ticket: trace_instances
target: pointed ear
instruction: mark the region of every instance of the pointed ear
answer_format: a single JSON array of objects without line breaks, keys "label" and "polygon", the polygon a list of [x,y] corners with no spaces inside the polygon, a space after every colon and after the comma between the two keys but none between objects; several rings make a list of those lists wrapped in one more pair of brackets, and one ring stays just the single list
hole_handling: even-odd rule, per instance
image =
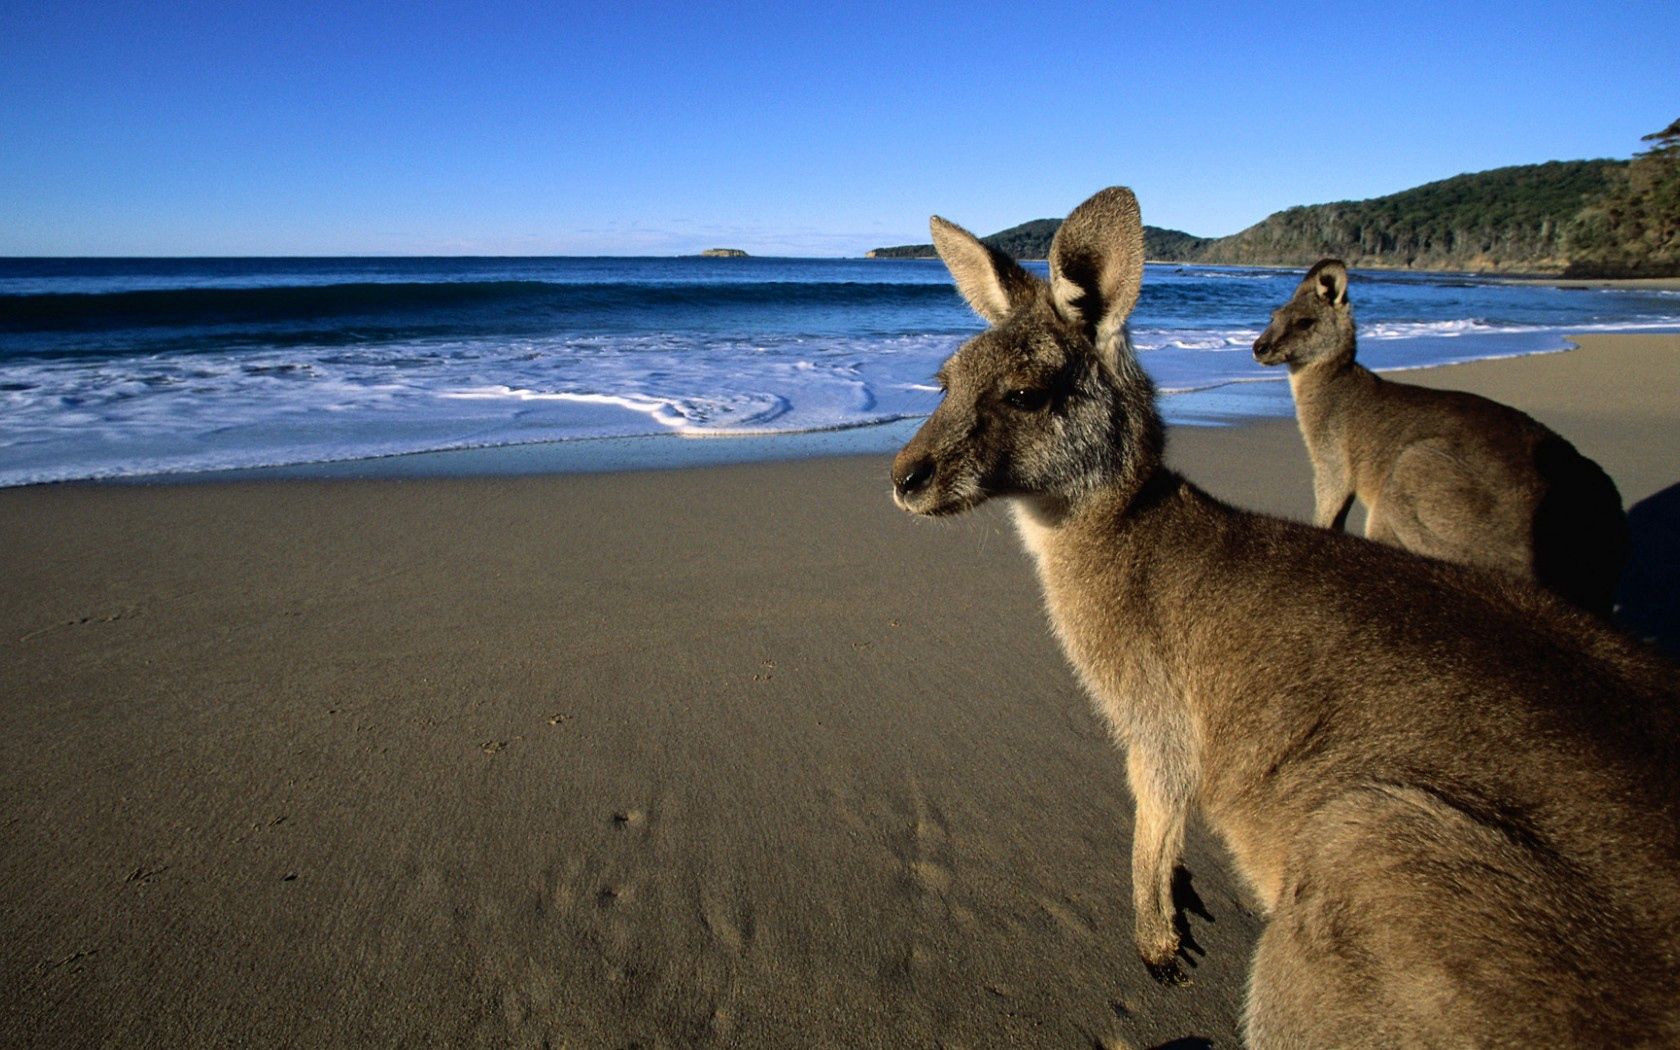
[{"label": "pointed ear", "polygon": [[1057,309],[1067,320],[1091,328],[1096,346],[1106,348],[1110,337],[1120,330],[1138,300],[1144,261],[1143,231],[1137,201],[1130,188],[1112,187],[1093,195],[1070,214],[1053,238],[1050,254],[1051,290]]},{"label": "pointed ear", "polygon": [[959,291],[974,310],[988,322],[996,324],[1036,293],[1038,282],[1006,254],[985,244],[965,229],[936,215],[931,217],[930,226],[936,250],[950,272]]},{"label": "pointed ear", "polygon": [[1344,263],[1338,259],[1328,258],[1321,260],[1311,269],[1303,280],[1300,289],[1311,289],[1314,294],[1333,306],[1342,306],[1347,304],[1348,274]]}]

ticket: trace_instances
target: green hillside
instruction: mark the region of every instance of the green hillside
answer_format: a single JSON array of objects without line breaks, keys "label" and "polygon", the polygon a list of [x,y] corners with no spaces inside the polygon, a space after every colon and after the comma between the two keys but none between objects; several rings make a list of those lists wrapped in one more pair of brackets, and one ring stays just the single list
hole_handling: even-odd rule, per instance
[{"label": "green hillside", "polygon": [[1576,216],[1591,203],[1604,197],[1625,175],[1626,161],[1597,160],[1558,162],[1511,167],[1454,177],[1379,198],[1296,207],[1274,214],[1244,231],[1205,243],[1193,258],[1200,263],[1308,265],[1326,256],[1340,257],[1351,266],[1438,270],[1561,271],[1569,264],[1567,235]]},{"label": "green hillside", "polygon": [[[1564,274],[1570,276],[1680,276],[1680,120],[1643,139],[1654,144],[1630,160],[1555,161],[1460,175],[1378,198],[1294,207],[1274,214],[1235,235],[1211,239],[1146,225],[1144,249],[1149,260],[1221,264],[1306,266],[1326,256],[1339,257],[1353,267]],[[1060,221],[1040,218],[982,239],[1017,258],[1044,258]],[[875,249],[871,257],[932,257],[931,244]]]}]

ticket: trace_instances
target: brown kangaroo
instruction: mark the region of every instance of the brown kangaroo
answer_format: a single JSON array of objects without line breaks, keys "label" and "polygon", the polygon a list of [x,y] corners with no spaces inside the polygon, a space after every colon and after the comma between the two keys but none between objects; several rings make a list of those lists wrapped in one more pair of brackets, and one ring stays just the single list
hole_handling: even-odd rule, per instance
[{"label": "brown kangaroo", "polygon": [[1124,323],[1138,296],[1144,260],[1139,212],[1131,191],[1111,187],[1077,207],[1053,239],[1048,286],[956,225],[932,218],[933,239],[964,297],[992,326],[960,347],[939,371],[945,398],[892,464],[896,502],[918,515],[950,515],[1003,496],[1037,567],[1054,632],[1124,751],[1136,805],[1132,865],[1137,948],[1153,975],[1179,977],[1180,929],[1171,888],[1192,806],[1221,839],[1268,919],[1253,963],[1244,1030],[1254,1047],[1680,1044],[1680,707],[1676,671],[1584,613],[1515,578],[1232,508],[1162,466],[1163,430],[1151,384],[1135,359]]},{"label": "brown kangaroo", "polygon": [[1435,557],[1500,569],[1541,583],[1581,606],[1608,618],[1630,542],[1619,492],[1605,472],[1563,438],[1520,411],[1474,394],[1421,387],[1383,379],[1355,361],[1355,325],[1348,299],[1348,273],[1338,259],[1317,262],[1253,345],[1256,359],[1266,365],[1287,364],[1301,430],[1313,467],[1317,525],[1341,530],[1356,494],[1367,509],[1366,537]]}]

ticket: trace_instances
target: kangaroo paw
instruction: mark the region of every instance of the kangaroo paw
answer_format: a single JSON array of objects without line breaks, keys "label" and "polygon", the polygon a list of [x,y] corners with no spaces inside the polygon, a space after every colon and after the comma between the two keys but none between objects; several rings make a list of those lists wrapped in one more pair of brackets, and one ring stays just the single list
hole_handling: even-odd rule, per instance
[{"label": "kangaroo paw", "polygon": [[1142,957],[1143,964],[1152,979],[1165,986],[1176,986],[1190,982],[1190,976],[1176,956],[1170,956],[1160,963]]}]

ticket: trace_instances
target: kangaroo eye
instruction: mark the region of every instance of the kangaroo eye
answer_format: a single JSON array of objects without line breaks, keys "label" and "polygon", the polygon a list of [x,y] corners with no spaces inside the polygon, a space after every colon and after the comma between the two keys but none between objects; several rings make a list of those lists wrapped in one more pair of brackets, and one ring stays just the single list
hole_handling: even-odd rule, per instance
[{"label": "kangaroo eye", "polygon": [[1303,317],[1295,320],[1291,326],[1293,330],[1300,331],[1305,331],[1311,329],[1316,323],[1316,318],[1310,317]]},{"label": "kangaroo eye", "polygon": [[1020,411],[1036,411],[1046,405],[1050,395],[1043,389],[1021,388],[1008,391],[1003,398],[1004,402],[1011,407]]}]

